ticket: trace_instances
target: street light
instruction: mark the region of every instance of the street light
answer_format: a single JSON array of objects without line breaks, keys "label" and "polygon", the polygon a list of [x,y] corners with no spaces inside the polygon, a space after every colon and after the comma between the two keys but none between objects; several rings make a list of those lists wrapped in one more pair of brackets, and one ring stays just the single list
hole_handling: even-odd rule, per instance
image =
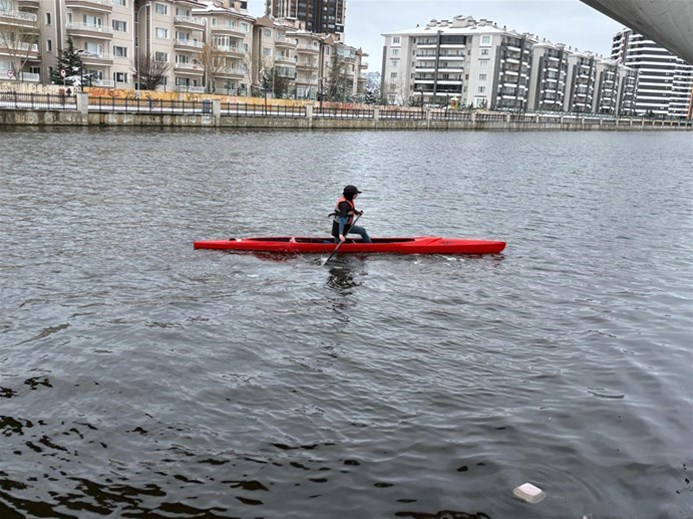
[{"label": "street light", "polygon": [[324,77],[320,77],[318,81],[319,81],[319,91],[320,107],[321,112],[323,108],[324,90],[324,82],[325,78]]},{"label": "street light", "polygon": [[[136,93],[136,97],[139,98],[140,82],[140,59],[139,55],[140,43],[140,30],[139,32],[140,24],[140,14],[141,10],[150,6],[150,2],[145,2],[137,11],[136,21],[137,25],[136,30],[136,42],[135,55],[136,77],[136,82],[135,87]],[[145,37],[145,45],[147,43]]]}]

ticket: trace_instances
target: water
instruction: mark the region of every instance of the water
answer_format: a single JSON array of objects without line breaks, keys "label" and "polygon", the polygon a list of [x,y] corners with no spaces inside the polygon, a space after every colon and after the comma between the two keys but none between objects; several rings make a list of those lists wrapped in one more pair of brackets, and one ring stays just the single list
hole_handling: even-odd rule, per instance
[{"label": "water", "polygon": [[[693,518],[692,245],[693,146],[690,133],[275,132],[3,129],[0,133],[3,163],[0,179],[1,268],[0,338],[0,517],[248,518],[262,517],[557,518]],[[509,243],[504,255],[481,257],[377,256],[341,257],[325,266],[317,256],[278,257],[192,250],[192,240],[268,234],[327,234],[333,202],[347,182],[359,186],[362,222],[373,236],[434,235],[504,239]],[[528,481],[544,489],[548,499],[534,506],[512,497],[512,488]]]}]

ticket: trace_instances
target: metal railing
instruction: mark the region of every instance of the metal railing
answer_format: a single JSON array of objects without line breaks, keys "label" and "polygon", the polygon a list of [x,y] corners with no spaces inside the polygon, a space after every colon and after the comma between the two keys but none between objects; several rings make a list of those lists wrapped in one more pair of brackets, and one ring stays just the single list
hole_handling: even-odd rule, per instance
[{"label": "metal railing", "polygon": [[237,103],[221,103],[221,116],[252,117],[264,117],[268,116],[275,117],[306,117],[306,111],[304,106],[278,106],[259,104]]},{"label": "metal railing", "polygon": [[0,109],[26,109],[31,110],[35,109],[48,110],[76,110],[76,97],[69,95],[35,94],[30,93],[0,92]]},{"label": "metal railing", "polygon": [[340,108],[329,108],[326,107],[322,108],[318,108],[313,111],[313,118],[338,119],[348,118],[351,119],[373,119],[374,115],[374,109]]},{"label": "metal railing", "polygon": [[388,120],[417,119],[422,120],[426,118],[426,112],[421,109],[397,109],[387,108],[385,109],[381,109],[379,113],[379,120]]},{"label": "metal railing", "polygon": [[[377,107],[369,108],[351,107],[324,107],[312,108],[312,119],[355,120],[373,120],[377,117],[379,121],[402,120],[441,122],[447,121],[496,126],[519,125],[530,127],[553,125],[561,125],[566,127],[619,128],[629,127],[660,128],[678,127],[693,128],[693,121],[684,119],[661,119],[586,113],[554,112],[529,112],[460,110],[449,108],[413,108]],[[214,111],[215,101],[208,99],[190,101],[141,98],[121,98],[113,96],[88,97],[88,113],[115,113],[189,115],[193,114],[212,115]],[[77,100],[74,95],[56,94],[40,94],[9,92],[0,92],[0,109],[11,110],[77,110]],[[305,105],[283,105],[240,103],[217,103],[222,117],[251,117],[308,118],[308,111]]]},{"label": "metal railing", "polygon": [[110,97],[96,97],[89,99],[89,112],[100,113],[136,113],[159,114],[189,114],[212,113],[212,101],[184,101],[152,99],[134,99]]}]

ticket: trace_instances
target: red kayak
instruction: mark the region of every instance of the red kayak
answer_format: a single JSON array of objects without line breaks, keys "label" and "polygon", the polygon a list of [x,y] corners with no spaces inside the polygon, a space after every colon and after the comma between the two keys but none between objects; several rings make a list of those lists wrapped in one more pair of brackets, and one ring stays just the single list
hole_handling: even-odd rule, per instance
[{"label": "red kayak", "polygon": [[[412,238],[373,238],[371,243],[364,243],[359,239],[348,239],[339,248],[339,253],[388,253],[411,254],[463,254],[476,255],[500,253],[505,247],[506,243],[502,241],[479,240],[435,237],[416,237]],[[287,253],[312,253],[329,254],[333,252],[336,246],[331,238],[307,237],[256,237],[252,238],[233,238],[224,240],[194,241],[194,249],[213,249],[264,252]]]}]

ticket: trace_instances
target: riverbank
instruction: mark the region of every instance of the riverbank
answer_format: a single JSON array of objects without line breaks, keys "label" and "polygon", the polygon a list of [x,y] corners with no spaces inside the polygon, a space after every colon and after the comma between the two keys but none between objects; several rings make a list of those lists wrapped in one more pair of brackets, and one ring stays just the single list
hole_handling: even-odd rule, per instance
[{"label": "riverbank", "polygon": [[0,101],[0,126],[86,126],[109,127],[128,126],[151,127],[216,127],[265,129],[270,128],[309,130],[314,129],[430,130],[567,131],[598,131],[693,130],[693,120],[669,120],[587,114],[551,113],[527,113],[476,111],[463,111],[448,109],[407,109],[394,107],[338,108],[308,105],[286,106],[265,103],[223,103],[218,99],[191,101],[176,101],[104,98],[80,93],[72,96],[27,94],[4,95]]}]

